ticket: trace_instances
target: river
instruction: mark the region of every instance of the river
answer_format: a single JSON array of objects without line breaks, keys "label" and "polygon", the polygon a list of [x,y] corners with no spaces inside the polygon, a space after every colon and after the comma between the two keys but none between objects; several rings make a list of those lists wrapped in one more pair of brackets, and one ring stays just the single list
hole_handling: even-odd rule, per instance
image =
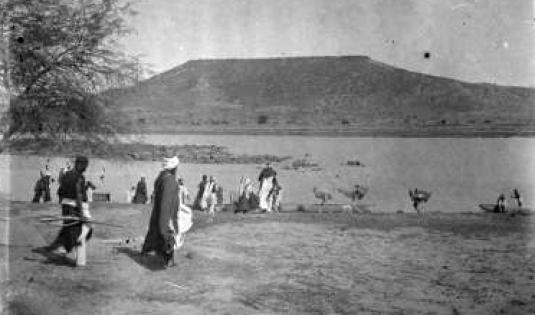
[{"label": "river", "polygon": [[[479,203],[493,203],[501,192],[509,196],[513,188],[517,188],[523,193],[526,204],[531,204],[532,194],[535,190],[535,139],[529,138],[380,138],[248,135],[146,135],[135,139],[154,144],[214,144],[228,147],[231,152],[239,154],[272,154],[300,158],[309,153],[313,162],[319,163],[321,170],[298,171],[284,169],[288,162],[275,166],[279,174],[279,180],[283,188],[283,200],[287,203],[316,203],[312,190],[315,186],[334,191],[339,187],[347,188],[356,183],[370,186],[369,192],[362,202],[369,205],[372,210],[388,212],[410,209],[408,189],[416,187],[431,191],[433,195],[427,206],[429,211],[465,211],[476,210]],[[97,191],[110,192],[114,201],[124,202],[127,190],[136,183],[140,175],[145,175],[149,183],[149,191],[160,166],[160,162],[121,162],[92,159],[86,176],[98,186]],[[33,156],[11,156],[1,155],[0,160],[0,194],[14,200],[30,200],[33,193],[33,186],[46,159]],[[215,165],[181,164],[180,173],[194,196],[201,174],[214,175],[225,190],[225,198],[228,199],[228,192],[236,190],[240,176],[245,175],[256,181],[261,165]],[[66,160],[61,158],[52,158],[50,162],[54,176]],[[355,167],[345,165],[348,160],[358,160],[365,166]],[[333,202],[348,202],[344,196],[334,193]],[[99,179],[104,172],[104,181]],[[133,140],[133,136],[124,139]],[[53,192],[58,187],[53,185]]]}]

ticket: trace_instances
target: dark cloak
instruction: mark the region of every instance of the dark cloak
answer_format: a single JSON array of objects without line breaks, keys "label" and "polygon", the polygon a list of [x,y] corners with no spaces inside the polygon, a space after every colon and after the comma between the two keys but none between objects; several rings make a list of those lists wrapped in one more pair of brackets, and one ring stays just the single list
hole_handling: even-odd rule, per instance
[{"label": "dark cloak", "polygon": [[167,247],[167,243],[164,235],[166,235],[168,231],[162,231],[161,222],[169,222],[174,212],[178,211],[179,204],[178,195],[178,191],[179,187],[174,175],[171,170],[164,170],[158,175],[154,185],[154,194],[153,207],[149,224],[149,228],[142,249],[142,253],[147,253],[154,251],[160,255],[164,255]]}]

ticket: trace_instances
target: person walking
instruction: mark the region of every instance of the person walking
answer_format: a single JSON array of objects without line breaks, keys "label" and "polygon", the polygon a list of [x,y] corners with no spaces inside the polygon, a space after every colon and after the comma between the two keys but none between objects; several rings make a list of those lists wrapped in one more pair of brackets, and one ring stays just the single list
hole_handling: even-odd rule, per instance
[{"label": "person walking", "polygon": [[91,237],[93,229],[89,221],[91,217],[87,200],[85,189],[86,185],[85,180],[84,173],[88,166],[89,162],[88,158],[84,156],[78,156],[75,160],[75,164],[73,169],[65,173],[59,188],[59,196],[62,209],[63,225],[57,237],[52,244],[47,247],[48,251],[56,251],[62,246],[68,254],[74,249],[76,257],[76,266],[85,266],[86,262],[86,243]]},{"label": "person walking", "polygon": [[176,239],[178,222],[176,222],[178,216],[177,214],[179,207],[179,187],[177,179],[177,170],[179,163],[179,158],[175,156],[171,158],[165,158],[163,168],[156,179],[154,185],[154,201],[148,229],[142,249],[141,254],[147,254],[153,251],[163,258],[164,266],[168,267],[173,260],[174,256],[174,250]]}]

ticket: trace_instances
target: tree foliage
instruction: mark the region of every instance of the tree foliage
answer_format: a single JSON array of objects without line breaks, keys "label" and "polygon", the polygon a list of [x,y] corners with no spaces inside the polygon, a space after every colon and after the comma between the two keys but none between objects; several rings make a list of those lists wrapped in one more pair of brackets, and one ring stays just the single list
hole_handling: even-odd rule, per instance
[{"label": "tree foliage", "polygon": [[18,134],[30,134],[38,137],[42,136],[55,137],[73,134],[89,136],[115,134],[121,127],[117,119],[118,113],[98,94],[107,88],[115,88],[130,84],[137,79],[140,67],[135,58],[124,55],[115,49],[117,40],[128,31],[125,20],[127,15],[134,14],[129,4],[119,0],[6,0],[2,5],[2,40],[9,45],[4,50],[1,69],[4,85],[10,93],[11,99],[8,111],[9,127],[7,136],[11,137]]}]

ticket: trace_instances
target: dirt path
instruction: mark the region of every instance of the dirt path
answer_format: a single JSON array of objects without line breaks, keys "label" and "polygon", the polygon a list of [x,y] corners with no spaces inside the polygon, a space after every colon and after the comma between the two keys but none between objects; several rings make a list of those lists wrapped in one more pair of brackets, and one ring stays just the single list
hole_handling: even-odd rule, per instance
[{"label": "dirt path", "polygon": [[[480,215],[452,215],[432,214],[424,221],[405,215],[366,215],[354,217],[302,214],[236,216],[222,213],[212,224],[201,214],[196,213],[196,228],[187,236],[185,248],[178,253],[175,267],[163,270],[158,257],[142,257],[138,255],[141,243],[132,236],[144,234],[148,215],[145,209],[120,208],[111,213],[108,209],[95,209],[96,217],[122,219],[132,227],[127,233],[134,241],[125,242],[124,231],[100,228],[89,248],[89,265],[85,268],[72,268],[68,261],[60,259],[47,260],[43,255],[32,251],[33,244],[21,242],[10,248],[10,280],[4,282],[5,291],[4,298],[13,314],[202,314],[338,313],[343,314],[367,313],[376,314],[535,314],[535,253],[533,217],[511,218]],[[40,225],[34,228],[49,242],[56,229]]]}]

